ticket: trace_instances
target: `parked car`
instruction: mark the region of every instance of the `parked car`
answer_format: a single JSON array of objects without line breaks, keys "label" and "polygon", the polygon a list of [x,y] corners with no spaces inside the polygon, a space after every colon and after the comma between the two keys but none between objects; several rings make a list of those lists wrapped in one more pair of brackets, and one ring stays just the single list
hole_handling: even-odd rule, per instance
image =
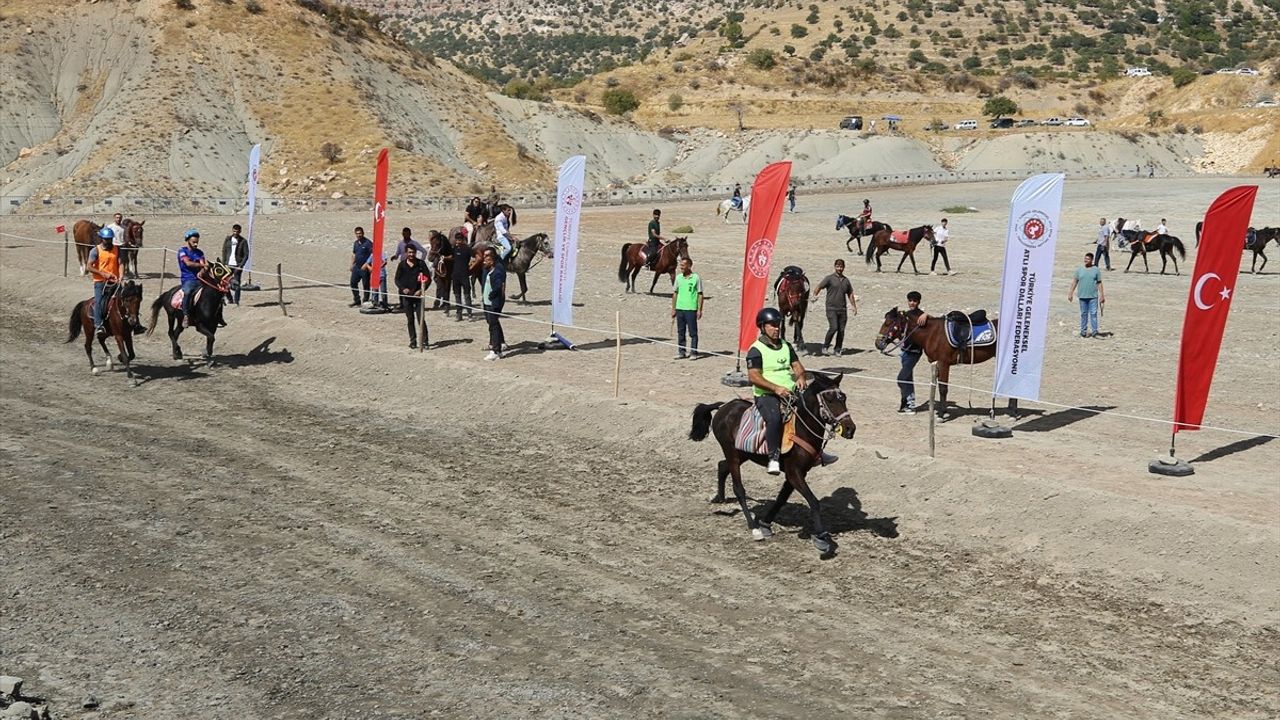
[{"label": "parked car", "polygon": [[974,130],[978,128],[978,124],[976,120],[964,120],[957,123],[954,127],[955,130]]},{"label": "parked car", "polygon": [[1152,74],[1148,68],[1144,67],[1131,67],[1126,70],[1125,75],[1128,77],[1142,77],[1151,76]]},{"label": "parked car", "polygon": [[1003,129],[1012,128],[1014,125],[1014,120],[1011,118],[997,118],[991,121],[990,126],[993,129]]},{"label": "parked car", "polygon": [[1091,125],[1090,121],[1084,118],[1074,117],[1065,121],[1065,125],[1076,127],[1086,127]]},{"label": "parked car", "polygon": [[1019,128],[1036,126],[1038,124],[1035,120],[1029,119],[1022,119],[1015,122],[1015,127]]},{"label": "parked car", "polygon": [[1236,74],[1236,71],[1234,69],[1226,68],[1221,69],[1217,70],[1217,74],[1223,74],[1225,75]]},{"label": "parked car", "polygon": [[1235,72],[1239,75],[1257,76],[1261,74],[1257,69],[1247,68],[1241,68]]},{"label": "parked car", "polygon": [[861,116],[846,116],[840,121],[839,126],[840,129],[851,130],[861,130],[863,127],[863,120]]},{"label": "parked car", "polygon": [[1253,106],[1260,108],[1268,108],[1280,106],[1280,102],[1273,100],[1260,100]]},{"label": "parked car", "polygon": [[1051,117],[1041,121],[1040,125],[1051,126],[1060,126],[1063,124],[1063,120],[1058,117]]}]

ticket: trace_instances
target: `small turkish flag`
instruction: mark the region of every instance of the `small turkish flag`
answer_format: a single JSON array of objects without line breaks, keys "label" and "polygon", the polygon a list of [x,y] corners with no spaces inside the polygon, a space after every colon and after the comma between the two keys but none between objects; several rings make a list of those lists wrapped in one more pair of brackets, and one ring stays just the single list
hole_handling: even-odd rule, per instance
[{"label": "small turkish flag", "polygon": [[66,231],[66,226],[64,225],[59,225],[55,227],[55,233],[65,233]]}]

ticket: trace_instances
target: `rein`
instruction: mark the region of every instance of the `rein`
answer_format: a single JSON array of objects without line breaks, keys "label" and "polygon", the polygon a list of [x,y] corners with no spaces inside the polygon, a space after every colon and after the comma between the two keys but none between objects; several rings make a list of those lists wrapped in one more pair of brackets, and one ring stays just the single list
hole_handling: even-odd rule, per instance
[{"label": "rein", "polygon": [[[847,410],[838,416],[834,416],[828,406],[824,396],[830,393],[839,393],[838,388],[830,388],[816,392],[816,399],[818,403],[818,414],[814,414],[805,403],[800,403],[795,413],[797,419],[806,430],[816,438],[821,438],[820,444],[815,453],[817,457],[835,433],[835,429],[841,421],[850,416],[850,412]],[[815,430],[805,418],[806,414],[818,422],[818,430]],[[796,402],[785,403],[792,408],[796,408]]]}]

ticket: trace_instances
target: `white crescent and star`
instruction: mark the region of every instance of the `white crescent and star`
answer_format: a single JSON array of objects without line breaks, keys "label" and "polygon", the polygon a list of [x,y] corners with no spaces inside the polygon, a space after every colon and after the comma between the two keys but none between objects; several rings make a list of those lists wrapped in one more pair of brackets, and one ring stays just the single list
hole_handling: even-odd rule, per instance
[{"label": "white crescent and star", "polygon": [[[1195,285],[1193,295],[1193,300],[1198,309],[1203,310],[1209,310],[1217,304],[1216,300],[1213,304],[1205,304],[1202,298],[1202,293],[1204,286],[1210,278],[1216,278],[1221,280],[1220,276],[1211,272],[1201,276]],[[1222,301],[1230,298],[1231,289],[1224,285],[1218,294]]]}]

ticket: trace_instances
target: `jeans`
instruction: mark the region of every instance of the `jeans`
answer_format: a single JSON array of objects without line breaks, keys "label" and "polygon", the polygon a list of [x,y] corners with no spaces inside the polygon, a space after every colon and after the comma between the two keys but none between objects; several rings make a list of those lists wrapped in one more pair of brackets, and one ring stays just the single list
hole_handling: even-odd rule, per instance
[{"label": "jeans", "polygon": [[686,337],[686,332],[689,340],[689,355],[697,354],[698,342],[698,322],[696,310],[676,310],[676,316],[678,351],[681,356],[685,355]]},{"label": "jeans", "polygon": [[452,282],[454,302],[457,312],[457,318],[461,321],[464,306],[469,318],[473,316],[471,290],[469,277],[460,280],[455,277]]},{"label": "jeans", "polygon": [[826,315],[829,328],[824,339],[823,345],[824,351],[830,347],[834,338],[836,352],[842,352],[844,335],[848,314],[842,305],[840,308],[826,308]]},{"label": "jeans", "polygon": [[371,291],[370,300],[375,305],[388,306],[388,298],[389,298],[386,273],[385,264],[380,274],[380,283],[378,288]]},{"label": "jeans", "polygon": [[937,261],[941,258],[943,260],[946,271],[950,273],[949,259],[947,255],[946,248],[942,246],[935,246],[933,249],[932,261],[931,262],[930,271],[933,272],[936,266]]},{"label": "jeans", "polygon": [[1108,244],[1097,244],[1095,252],[1095,266],[1101,267],[1105,257],[1105,266],[1108,271],[1111,267]]},{"label": "jeans", "polygon": [[790,196],[788,200],[789,202],[789,211],[795,213],[795,196]]},{"label": "jeans", "polygon": [[913,374],[914,368],[921,358],[922,352],[903,350],[900,357],[901,361],[901,369],[897,377],[897,383],[900,391],[901,399],[900,408],[914,407],[915,403]]},{"label": "jeans", "polygon": [[241,297],[241,277],[243,272],[243,268],[232,268],[231,297],[234,304],[239,306]]},{"label": "jeans", "polygon": [[1086,334],[1086,325],[1091,324],[1093,334],[1097,334],[1098,330],[1098,311],[1099,305],[1098,298],[1087,298],[1079,297],[1080,311],[1080,331],[1082,335]]},{"label": "jeans", "polygon": [[659,256],[661,248],[659,241],[653,240],[648,240],[645,247],[646,261],[646,267],[653,268]]},{"label": "jeans", "polygon": [[189,317],[190,304],[192,297],[199,285],[199,279],[190,279],[182,282],[181,288],[184,294],[182,305],[182,309],[184,317]]},{"label": "jeans", "polygon": [[95,330],[102,328],[105,320],[107,300],[105,296],[106,283],[99,281],[93,283],[94,299],[93,318]]},{"label": "jeans", "polygon": [[505,338],[503,330],[501,326],[501,315],[502,305],[493,306],[485,305],[483,309],[489,332],[489,342],[491,351],[497,353],[501,353],[502,345],[505,344]]},{"label": "jeans", "polygon": [[351,270],[349,283],[353,297],[353,302],[360,303],[362,299],[357,289],[359,286],[363,286],[363,301],[368,302],[370,298],[370,272],[360,267]]},{"label": "jeans", "polygon": [[[417,329],[419,310],[422,302],[422,298],[418,296],[401,295],[400,301],[402,310],[406,317],[409,338],[411,343],[416,345],[417,341]],[[423,346],[428,345],[428,331],[424,317],[423,328]]]},{"label": "jeans", "polygon": [[755,398],[755,406],[765,423],[766,444],[769,457],[775,459],[780,457],[783,427],[780,400],[778,396],[770,394],[761,396]]}]

